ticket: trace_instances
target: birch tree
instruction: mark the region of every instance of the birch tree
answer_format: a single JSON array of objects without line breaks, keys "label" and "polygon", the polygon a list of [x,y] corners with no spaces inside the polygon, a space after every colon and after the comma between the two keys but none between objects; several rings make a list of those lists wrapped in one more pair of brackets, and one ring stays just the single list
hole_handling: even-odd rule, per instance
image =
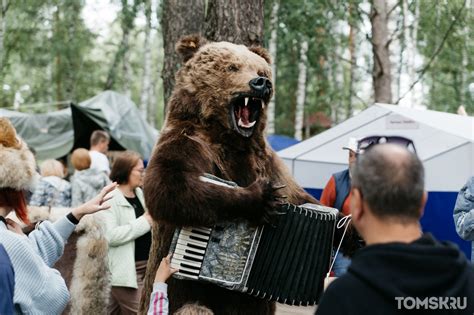
[{"label": "birch tree", "polygon": [[[130,66],[129,65],[129,56],[128,52],[130,48],[129,45],[129,40],[130,34],[134,26],[134,22],[136,15],[138,7],[138,0],[135,0],[132,5],[129,5],[127,0],[122,0],[121,24],[122,32],[122,37],[119,46],[115,55],[112,63],[109,69],[105,85],[103,90],[113,89],[116,82],[117,76],[117,69],[122,62],[124,73],[124,77],[125,81],[129,80],[129,76],[128,78]],[[128,83],[125,83],[124,86],[125,90],[129,90]]]},{"label": "birch tree", "polygon": [[303,138],[303,134],[304,112],[304,108],[306,92],[307,70],[307,59],[308,43],[306,39],[301,43],[300,50],[300,59],[298,65],[298,73],[297,98],[296,102],[295,125],[295,129],[294,138],[301,141]]},{"label": "birch tree", "polygon": [[143,70],[141,88],[139,109],[143,118],[147,120],[147,116],[148,106],[150,101],[151,83],[151,46],[152,46],[151,42],[152,12],[151,0],[144,0],[145,10],[146,23],[145,28],[145,33],[143,53]]},{"label": "birch tree", "polygon": [[372,35],[371,39],[373,51],[373,69],[372,74],[374,89],[374,101],[382,103],[391,103],[392,101],[391,80],[392,82],[389,44],[390,46],[388,29],[387,24],[388,20],[387,11],[387,5],[385,0],[372,0],[372,3],[370,17],[372,28]]},{"label": "birch tree", "polygon": [[[277,42],[278,26],[279,0],[275,0],[272,7],[270,26],[271,28],[271,34],[269,44],[269,52],[272,58],[272,62],[271,66],[273,77],[273,86],[276,86],[277,56]],[[274,93],[268,107],[267,124],[267,134],[275,134],[275,119],[276,97],[276,91],[274,88]]]},{"label": "birch tree", "polygon": [[2,83],[2,80],[1,80],[4,67],[4,40],[5,34],[7,30],[6,18],[6,14],[8,10],[10,4],[8,0],[0,0],[0,83]]}]

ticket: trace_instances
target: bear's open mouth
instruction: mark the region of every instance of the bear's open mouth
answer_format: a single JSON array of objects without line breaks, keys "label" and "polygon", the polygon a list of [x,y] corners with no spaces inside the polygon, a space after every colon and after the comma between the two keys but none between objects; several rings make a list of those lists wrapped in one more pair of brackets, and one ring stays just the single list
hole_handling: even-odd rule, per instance
[{"label": "bear's open mouth", "polygon": [[255,126],[258,121],[260,115],[260,111],[264,109],[264,103],[263,99],[249,95],[240,95],[231,101],[231,115],[234,128],[240,134],[245,137],[250,137],[252,134]]}]

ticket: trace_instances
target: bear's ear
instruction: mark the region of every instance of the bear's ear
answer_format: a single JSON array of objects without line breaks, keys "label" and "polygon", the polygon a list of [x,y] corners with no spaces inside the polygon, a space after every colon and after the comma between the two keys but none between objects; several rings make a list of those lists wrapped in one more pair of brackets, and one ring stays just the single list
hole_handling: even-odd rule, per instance
[{"label": "bear's ear", "polygon": [[268,64],[271,64],[271,59],[270,55],[266,49],[262,47],[258,46],[252,46],[248,48],[249,50],[265,59]]},{"label": "bear's ear", "polygon": [[194,35],[189,35],[181,37],[179,41],[177,43],[175,48],[176,50],[181,56],[182,57],[184,62],[185,62],[191,58],[198,50],[201,47],[207,43],[207,40],[199,35],[200,34],[192,34]]}]

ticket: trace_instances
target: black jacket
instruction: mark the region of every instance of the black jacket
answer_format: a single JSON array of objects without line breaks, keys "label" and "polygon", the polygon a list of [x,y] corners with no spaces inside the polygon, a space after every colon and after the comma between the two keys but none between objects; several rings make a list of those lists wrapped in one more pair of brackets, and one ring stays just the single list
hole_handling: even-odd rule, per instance
[{"label": "black jacket", "polygon": [[383,314],[474,314],[474,269],[462,252],[461,253],[453,243],[436,241],[429,233],[409,244],[399,243],[378,244],[365,247],[356,253],[349,268],[348,273],[334,281],[323,295],[316,313],[318,315],[328,315]]}]

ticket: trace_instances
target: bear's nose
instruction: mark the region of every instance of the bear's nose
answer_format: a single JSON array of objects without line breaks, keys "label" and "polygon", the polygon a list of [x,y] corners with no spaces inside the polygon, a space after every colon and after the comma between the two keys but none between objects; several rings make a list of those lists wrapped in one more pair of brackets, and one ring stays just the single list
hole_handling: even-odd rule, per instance
[{"label": "bear's nose", "polygon": [[256,92],[262,95],[264,98],[269,96],[270,92],[271,94],[272,85],[271,81],[267,78],[263,77],[257,77],[249,81],[249,84],[252,89]]}]

